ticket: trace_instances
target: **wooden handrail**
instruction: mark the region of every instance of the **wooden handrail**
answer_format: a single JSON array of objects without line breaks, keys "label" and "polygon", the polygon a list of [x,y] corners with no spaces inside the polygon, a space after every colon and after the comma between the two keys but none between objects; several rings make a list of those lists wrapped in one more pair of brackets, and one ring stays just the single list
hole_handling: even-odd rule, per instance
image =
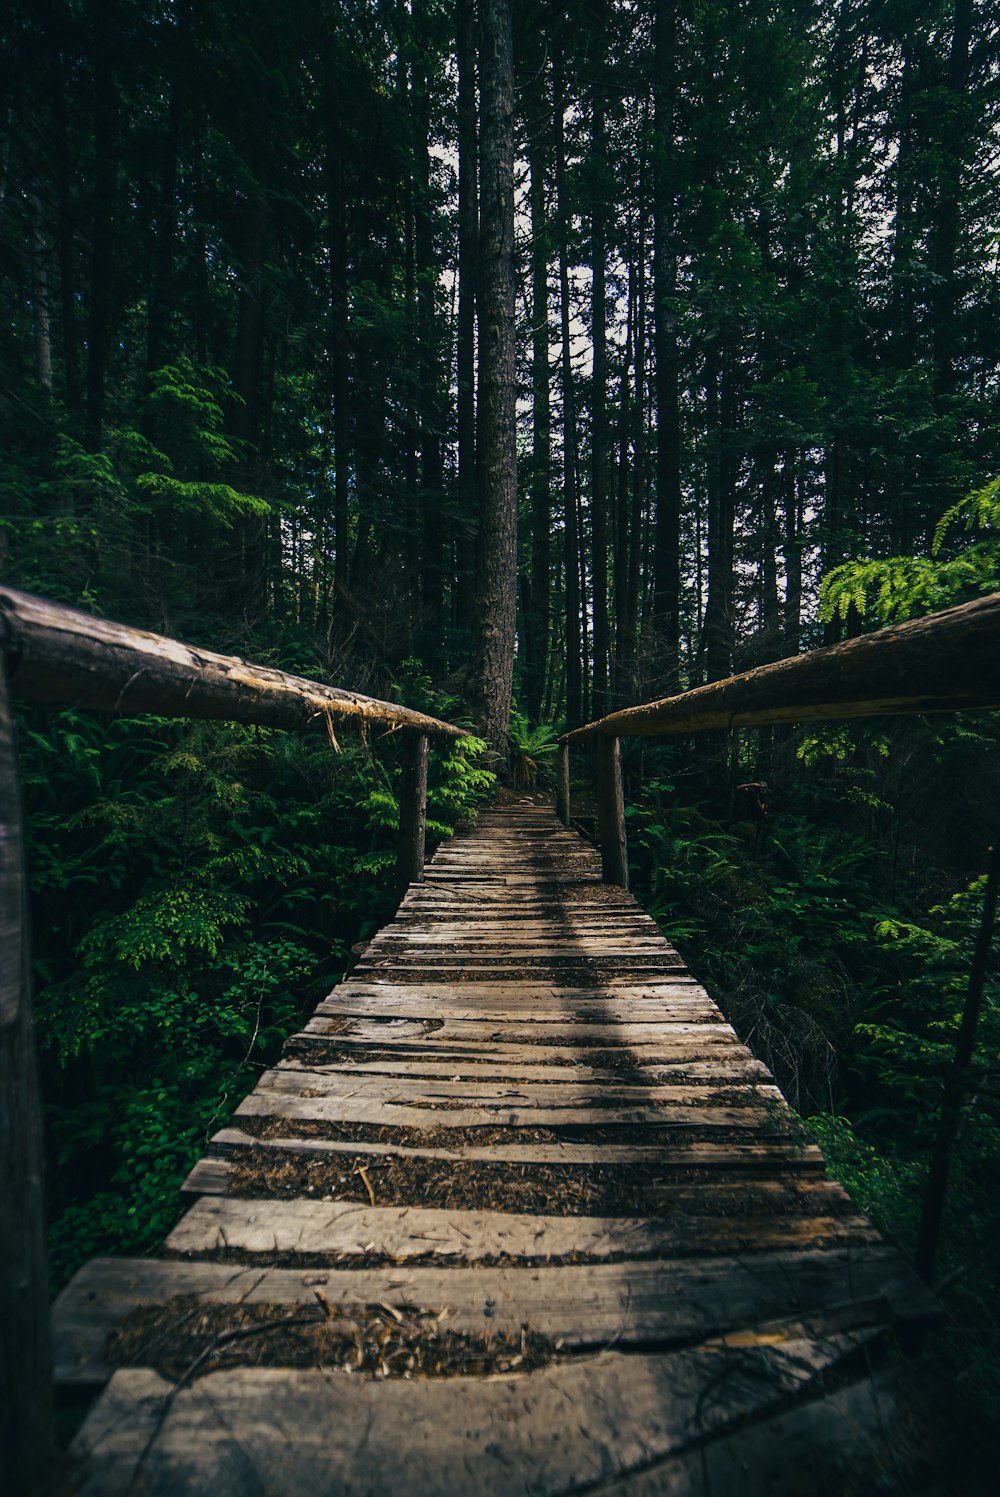
[{"label": "wooden handrail", "polygon": [[[625,736],[657,737],[815,720],[1000,708],[1000,591],[953,608],[878,630],[840,644],[799,655],[667,698],[621,710],[561,736],[556,812],[567,826],[570,821],[568,746],[597,740],[599,747]],[[599,753],[597,796],[604,881],[628,888],[626,836],[618,754]]]},{"label": "wooden handrail", "polygon": [[397,857],[397,892],[422,878],[426,816],[428,742],[431,737],[462,738],[467,730],[404,707],[191,646],[169,638],[96,617],[14,589],[0,588],[0,1196],[0,1384],[0,1441],[15,1491],[32,1490],[53,1449],[52,1380],[42,1182],[42,1127],[33,1031],[21,795],[10,696],[58,706],[250,723],[286,729],[325,731],[336,747],[333,723],[378,724],[404,733],[405,744]]},{"label": "wooden handrail", "polygon": [[662,736],[811,720],[873,715],[898,715],[1000,707],[1000,591],[962,605],[768,665],[667,698],[621,710],[564,734],[562,741],[579,744],[599,736]]},{"label": "wooden handrail", "polygon": [[378,723],[392,729],[411,729],[432,737],[457,738],[468,735],[468,730],[401,706],[179,642],[173,639],[104,619],[25,592],[0,587],[0,648],[6,653],[11,694],[36,703],[203,719],[236,721],[289,729],[329,731],[334,722]]}]

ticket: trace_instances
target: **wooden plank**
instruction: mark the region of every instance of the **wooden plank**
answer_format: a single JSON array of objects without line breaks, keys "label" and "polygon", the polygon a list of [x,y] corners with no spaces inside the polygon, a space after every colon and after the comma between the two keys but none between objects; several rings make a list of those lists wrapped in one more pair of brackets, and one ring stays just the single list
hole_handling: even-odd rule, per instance
[{"label": "wooden plank", "polygon": [[[319,1098],[347,1098],[360,1095],[370,1100],[380,1099],[395,1103],[413,1102],[426,1107],[508,1105],[545,1108],[570,1107],[578,1108],[663,1103],[675,1106],[698,1105],[711,1098],[714,1077],[704,1084],[688,1083],[629,1084],[620,1080],[603,1084],[590,1084],[574,1077],[555,1083],[523,1081],[501,1085],[488,1079],[446,1080],[409,1076],[358,1075],[356,1068],[302,1068],[289,1063],[263,1073],[254,1091]],[[755,1078],[752,1083],[720,1084],[730,1105],[758,1106],[770,1102],[784,1103],[778,1088]]]},{"label": "wooden plank", "polygon": [[499,1060],[482,1054],[474,1056],[403,1055],[364,1060],[364,1052],[346,1059],[312,1064],[306,1052],[280,1062],[277,1069],[293,1073],[328,1075],[398,1077],[433,1080],[468,1081],[493,1086],[516,1082],[557,1085],[578,1084],[613,1086],[622,1081],[651,1087],[656,1080],[669,1081],[678,1074],[686,1080],[709,1082],[726,1087],[758,1080],[771,1082],[771,1075],[762,1062],[750,1058],[738,1045],[732,1052],[707,1059],[692,1053],[670,1061],[658,1059],[620,1069],[596,1068],[581,1062],[549,1065],[540,1059],[531,1065],[505,1058]]},{"label": "wooden plank", "polygon": [[[180,1255],[210,1254],[222,1251],[332,1258],[376,1256],[398,1262],[416,1258],[450,1259],[469,1263],[497,1257],[535,1261],[572,1256],[594,1258],[710,1255],[798,1246],[864,1244],[878,1241],[878,1235],[867,1219],[853,1214],[700,1216],[682,1211],[670,1219],[541,1216],[490,1211],[370,1206],[351,1201],[276,1200],[203,1196],[198,1199],[167,1237],[164,1250]],[[841,1205],[834,1188],[824,1193],[817,1184],[813,1194],[831,1205]]]},{"label": "wooden plank", "polygon": [[208,1304],[315,1305],[315,1288],[320,1287],[328,1304],[345,1317],[372,1303],[447,1314],[443,1323],[452,1331],[476,1335],[486,1326],[498,1334],[520,1331],[523,1327],[578,1348],[706,1337],[760,1321],[812,1314],[830,1305],[847,1306],[882,1298],[895,1324],[927,1324],[939,1317],[939,1307],[899,1254],[879,1246],[861,1251],[791,1252],[709,1260],[648,1260],[532,1267],[459,1267],[409,1266],[375,1269],[277,1268],[141,1258],[93,1260],[80,1270],[52,1307],[57,1382],[66,1386],[103,1384],[113,1371],[108,1341],[122,1321],[139,1306],[165,1304],[180,1296],[198,1296]]},{"label": "wooden plank", "polygon": [[[506,1062],[527,1066],[589,1063],[596,1054],[640,1068],[659,1063],[675,1064],[684,1060],[703,1061],[716,1057],[746,1057],[747,1051],[722,1024],[680,1025],[682,1029],[702,1031],[696,1034],[676,1034],[665,1024],[658,1038],[653,1026],[631,1026],[628,1039],[619,1033],[619,1026],[588,1025],[582,1036],[580,1026],[556,1025],[548,1027],[570,1031],[570,1035],[554,1036],[555,1043],[548,1043],[507,1024],[501,1031],[485,1022],[461,1021],[438,1028],[435,1021],[404,1019],[371,1020],[351,1019],[344,1024],[321,1016],[286,1041],[284,1054],[308,1058],[318,1047],[348,1063],[372,1052],[429,1059]],[[594,1038],[590,1043],[558,1044],[559,1037],[586,1039],[588,1030],[601,1028],[607,1032],[607,1039]],[[473,1032],[469,1038],[460,1034],[463,1023]]]},{"label": "wooden plank", "polygon": [[645,1105],[639,1104],[592,1108],[577,1106],[542,1107],[498,1103],[440,1108],[422,1107],[416,1103],[400,1105],[360,1095],[348,1098],[303,1096],[272,1091],[254,1091],[237,1107],[235,1117],[266,1117],[334,1124],[344,1123],[400,1127],[423,1131],[490,1128],[614,1129],[624,1127],[650,1127],[674,1130],[727,1131],[781,1135],[792,1131],[793,1119],[787,1109],[740,1106]]},{"label": "wooden plank", "polygon": [[[338,1043],[369,1042],[382,1046],[410,1043],[422,1038],[461,1050],[465,1046],[495,1046],[496,1054],[544,1050],[547,1045],[564,1046],[567,1054],[585,1053],[590,1048],[623,1048],[638,1056],[659,1046],[668,1052],[672,1047],[726,1045],[735,1042],[734,1030],[717,1015],[702,1022],[651,1016],[637,1021],[575,1023],[565,1013],[556,1021],[519,1013],[517,1018],[500,1018],[477,1011],[475,1018],[451,1014],[415,1017],[394,1014],[394,1003],[381,1004],[375,1017],[345,1014],[326,1006],[307,1022],[303,1035],[309,1039],[325,1036]],[[575,1039],[582,1043],[571,1045],[564,1044]]]},{"label": "wooden plank", "polygon": [[824,1168],[822,1152],[816,1145],[794,1140],[784,1143],[777,1139],[764,1143],[686,1143],[668,1136],[650,1144],[582,1144],[571,1141],[480,1146],[457,1139],[450,1147],[416,1146],[314,1138],[272,1137],[262,1140],[237,1128],[226,1128],[213,1135],[211,1148],[227,1153],[256,1146],[306,1155],[367,1156],[425,1160],[488,1162],[527,1164],[607,1165],[625,1163],[635,1166],[666,1164],[679,1168],[726,1171],[775,1169],[813,1172]]},{"label": "wooden plank", "polygon": [[554,1497],[639,1468],[806,1397],[816,1380],[876,1339],[872,1331],[813,1337],[804,1330],[748,1352],[719,1343],[658,1355],[609,1351],[588,1359],[481,1379],[366,1380],[316,1371],[249,1368],[211,1374],[182,1389],[167,1403],[171,1384],[143,1369],[117,1372],[74,1441],[84,1487],[90,1473],[99,1473],[101,1497],[123,1497],[141,1481],[145,1497],[171,1497],[178,1492],[218,1492],[230,1497],[405,1492],[408,1497],[527,1497]]},{"label": "wooden plank", "polygon": [[662,1026],[669,1022],[710,1023],[714,1019],[724,1024],[721,1014],[708,999],[666,1003],[658,1000],[634,1001],[626,1004],[610,998],[568,998],[562,1003],[549,992],[546,1001],[510,1003],[490,1002],[473,994],[464,1003],[451,993],[411,995],[394,983],[395,991],[382,1000],[379,996],[355,997],[345,994],[339,1002],[334,995],[317,1007],[316,1016],[332,1018],[412,1018],[430,1021],[455,1022],[461,1020],[548,1025],[579,1020],[575,1033],[617,1020],[633,1025],[647,1024]]}]

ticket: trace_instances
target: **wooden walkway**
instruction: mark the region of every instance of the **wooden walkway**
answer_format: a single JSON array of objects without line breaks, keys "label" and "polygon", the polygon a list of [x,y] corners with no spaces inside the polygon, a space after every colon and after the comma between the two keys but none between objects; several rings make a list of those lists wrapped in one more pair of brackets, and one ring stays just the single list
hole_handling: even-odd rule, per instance
[{"label": "wooden walkway", "polygon": [[392,921],[238,1110],[186,1184],[194,1200],[156,1258],[91,1262],[55,1305],[58,1377],[65,1386],[107,1384],[76,1439],[85,1494],[409,1494],[772,1493],[896,1490],[899,1350],[934,1318],[935,1306],[913,1274],[827,1174],[771,1080],[629,895],[601,884],[595,853],[529,801],[484,813],[476,830],[441,848]]}]

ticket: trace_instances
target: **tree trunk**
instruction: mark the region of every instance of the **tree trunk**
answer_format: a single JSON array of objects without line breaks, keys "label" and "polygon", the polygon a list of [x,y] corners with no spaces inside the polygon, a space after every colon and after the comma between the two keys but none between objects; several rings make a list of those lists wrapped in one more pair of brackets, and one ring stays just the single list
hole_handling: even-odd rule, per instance
[{"label": "tree trunk", "polygon": [[327,81],[325,167],[329,244],[330,342],[333,413],[335,596],[341,592],[349,575],[350,411],[350,338],[348,292],[348,242],[345,156],[346,150],[338,82],[335,76]]},{"label": "tree trunk", "polygon": [[52,1372],[43,1187],[43,1139],[31,999],[27,885],[20,781],[14,723],[8,700],[6,657],[0,654],[0,988],[0,1173],[4,1204],[0,1216],[0,1401],[0,1448],[4,1453],[4,1474],[12,1495],[39,1490],[53,1450]]},{"label": "tree trunk", "polygon": [[655,53],[654,66],[654,330],[656,367],[657,454],[655,547],[653,565],[653,630],[658,676],[664,689],[674,689],[679,681],[680,520],[681,507],[679,381],[676,311],[672,305],[677,293],[676,196],[674,137],[677,87],[677,17],[675,0],[657,0],[654,24]]},{"label": "tree trunk", "polygon": [[514,162],[512,25],[510,0],[482,0],[481,15],[480,72],[481,99],[481,187],[482,215],[480,252],[479,375],[477,480],[480,530],[477,563],[477,625],[471,681],[472,704],[483,734],[504,765],[506,761],[515,640],[517,544],[514,228],[513,166]]},{"label": "tree trunk", "polygon": [[94,68],[94,162],[91,243],[90,299],[87,342],[86,427],[87,444],[93,452],[101,448],[104,414],[105,383],[110,346],[111,297],[113,273],[114,215],[117,179],[116,134],[118,105],[111,50],[118,29],[117,0],[91,0],[90,12]]},{"label": "tree trunk", "polygon": [[474,0],[457,0],[458,136],[458,294],[456,359],[457,369],[457,502],[458,524],[455,622],[471,628],[474,609],[474,580],[476,545],[476,438],[475,331],[478,242],[478,176],[476,112],[476,21]]},{"label": "tree trunk", "polygon": [[592,712],[598,716],[608,709],[610,640],[608,601],[608,509],[609,427],[607,407],[607,346],[606,267],[607,209],[604,201],[607,139],[603,104],[595,93],[592,109],[591,149],[597,177],[591,223],[593,368],[591,390],[591,514],[593,635],[592,640]]},{"label": "tree trunk", "polygon": [[554,85],[555,165],[559,251],[560,305],[563,425],[565,668],[566,717],[570,723],[578,723],[583,717],[582,633],[579,543],[578,442],[575,387],[571,353],[571,322],[568,253],[568,211],[566,194],[563,119],[564,102],[561,81],[557,78]]},{"label": "tree trunk", "polygon": [[529,191],[531,218],[532,338],[532,417],[531,522],[530,571],[523,634],[523,687],[525,708],[532,722],[540,718],[549,645],[551,485],[551,422],[548,305],[548,274],[549,244],[545,202],[546,147],[551,113],[545,85],[544,56],[539,59],[531,93],[528,126]]}]

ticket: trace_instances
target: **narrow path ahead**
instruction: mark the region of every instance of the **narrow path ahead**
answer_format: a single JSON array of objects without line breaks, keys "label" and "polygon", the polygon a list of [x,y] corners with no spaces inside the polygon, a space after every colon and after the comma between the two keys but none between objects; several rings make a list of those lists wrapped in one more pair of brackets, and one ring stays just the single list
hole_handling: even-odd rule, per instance
[{"label": "narrow path ahead", "polygon": [[631,897],[601,884],[596,854],[547,811],[526,802],[484,813],[476,829],[440,850],[393,920],[242,1105],[186,1184],[195,1200],[154,1260],[95,1260],[77,1276],[55,1306],[59,1380],[79,1386],[110,1381],[77,1438],[86,1493],[356,1494],[732,1493],[843,1492],[845,1472],[866,1473],[858,1491],[888,1490],[905,1463],[897,1349],[936,1313],[920,1282],[832,1181],[772,1082]]}]

